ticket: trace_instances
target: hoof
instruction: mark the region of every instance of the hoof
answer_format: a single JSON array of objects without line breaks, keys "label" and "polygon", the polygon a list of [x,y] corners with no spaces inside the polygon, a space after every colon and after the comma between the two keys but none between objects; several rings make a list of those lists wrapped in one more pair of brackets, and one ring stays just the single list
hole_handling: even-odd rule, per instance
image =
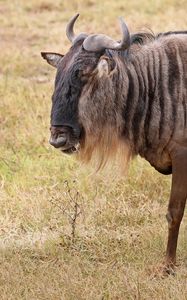
[{"label": "hoof", "polygon": [[163,273],[165,273],[165,276],[170,275],[175,276],[176,272],[175,271],[175,266],[173,264],[169,265],[166,264],[163,268]]},{"label": "hoof", "polygon": [[150,276],[153,278],[164,278],[168,276],[175,276],[176,272],[175,271],[175,265],[170,263],[169,264],[165,262],[164,262],[162,263],[161,263],[155,266],[152,266],[151,270],[150,271]]}]

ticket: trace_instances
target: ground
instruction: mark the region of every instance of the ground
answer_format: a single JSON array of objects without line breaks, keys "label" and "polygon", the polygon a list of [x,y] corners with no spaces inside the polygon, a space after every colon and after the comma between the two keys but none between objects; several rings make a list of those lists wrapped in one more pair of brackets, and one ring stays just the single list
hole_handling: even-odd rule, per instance
[{"label": "ground", "polygon": [[187,29],[187,0],[148,1],[122,0],[115,1],[83,0],[56,1],[48,0],[15,1],[1,0],[0,5],[0,159],[0,294],[2,300],[33,299],[71,300],[78,299],[98,300],[149,299],[172,299],[183,300],[187,299],[187,217],[186,212],[181,227],[178,248],[178,265],[175,276],[161,277],[157,271],[163,259],[167,241],[167,223],[165,217],[168,201],[171,177],[158,174],[149,164],[139,157],[132,162],[127,179],[120,172],[117,166],[110,166],[97,175],[92,168],[82,165],[72,157],[64,156],[48,144],[51,97],[55,72],[40,56],[40,51],[51,51],[65,53],[71,45],[65,35],[65,26],[69,18],[78,11],[81,15],[76,25],[76,32],[101,32],[120,39],[118,16],[123,16],[132,32],[150,27],[154,32]]}]

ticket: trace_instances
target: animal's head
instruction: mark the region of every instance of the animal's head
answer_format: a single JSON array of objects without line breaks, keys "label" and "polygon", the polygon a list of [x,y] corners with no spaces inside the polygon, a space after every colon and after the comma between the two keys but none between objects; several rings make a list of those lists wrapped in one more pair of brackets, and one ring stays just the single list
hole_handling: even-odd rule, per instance
[{"label": "animal's head", "polygon": [[[107,155],[117,142],[119,129],[122,124],[122,118],[120,112],[121,108],[119,103],[117,103],[117,94],[116,89],[119,84],[120,78],[114,78],[118,71],[115,55],[111,55],[108,49],[116,51],[127,49],[130,44],[130,37],[128,29],[124,21],[120,19],[122,33],[122,37],[120,42],[115,41],[109,37],[103,34],[93,35],[82,33],[75,37],[73,28],[75,22],[79,15],[79,13],[69,21],[66,30],[67,36],[73,45],[65,55],[56,53],[42,52],[41,55],[51,65],[57,69],[54,92],[52,98],[51,123],[51,133],[50,144],[66,153],[73,153],[79,150],[85,160],[90,160],[92,154],[96,148],[101,151],[103,156]],[[105,159],[102,156],[101,160]]]}]

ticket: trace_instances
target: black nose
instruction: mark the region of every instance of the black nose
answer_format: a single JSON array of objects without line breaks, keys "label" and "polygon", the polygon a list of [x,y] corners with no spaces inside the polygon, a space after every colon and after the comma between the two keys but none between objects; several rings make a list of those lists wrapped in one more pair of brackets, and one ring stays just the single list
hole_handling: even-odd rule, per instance
[{"label": "black nose", "polygon": [[50,138],[49,143],[56,148],[59,148],[65,146],[66,142],[67,142],[67,138],[64,136],[60,136],[56,138],[56,139],[52,137]]}]

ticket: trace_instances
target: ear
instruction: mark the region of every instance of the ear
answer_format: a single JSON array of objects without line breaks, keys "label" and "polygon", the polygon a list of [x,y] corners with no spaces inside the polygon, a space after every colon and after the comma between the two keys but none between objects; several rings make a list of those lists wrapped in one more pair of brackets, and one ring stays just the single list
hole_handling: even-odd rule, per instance
[{"label": "ear", "polygon": [[41,56],[46,60],[47,60],[48,63],[54,67],[57,68],[58,65],[61,60],[61,59],[65,56],[57,53],[45,52],[41,52]]},{"label": "ear", "polygon": [[101,58],[97,66],[98,74],[99,78],[104,77],[102,76],[107,76],[109,73],[109,68],[108,59],[104,57],[102,58]]}]

